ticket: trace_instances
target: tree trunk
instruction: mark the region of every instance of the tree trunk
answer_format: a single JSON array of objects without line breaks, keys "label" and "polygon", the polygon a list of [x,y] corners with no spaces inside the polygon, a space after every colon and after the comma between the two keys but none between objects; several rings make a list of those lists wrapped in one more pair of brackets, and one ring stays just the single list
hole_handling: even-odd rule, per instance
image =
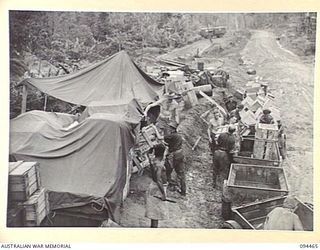
[{"label": "tree trunk", "polygon": [[22,97],[22,101],[21,114],[26,112],[27,101],[27,97],[28,93],[27,94],[27,89],[26,85],[23,85]]}]

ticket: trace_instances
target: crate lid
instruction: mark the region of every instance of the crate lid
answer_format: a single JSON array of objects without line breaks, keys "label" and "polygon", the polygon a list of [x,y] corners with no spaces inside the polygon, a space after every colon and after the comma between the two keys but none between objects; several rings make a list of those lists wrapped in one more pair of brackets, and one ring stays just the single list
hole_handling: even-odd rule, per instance
[{"label": "crate lid", "polygon": [[18,161],[16,162],[9,162],[9,173],[15,169],[16,168],[24,162],[22,161]]},{"label": "crate lid", "polygon": [[[10,175],[21,175],[28,171],[34,166],[38,163],[36,162],[21,162],[19,165],[12,169],[14,170],[10,171]],[[9,167],[10,169],[10,166]]]}]

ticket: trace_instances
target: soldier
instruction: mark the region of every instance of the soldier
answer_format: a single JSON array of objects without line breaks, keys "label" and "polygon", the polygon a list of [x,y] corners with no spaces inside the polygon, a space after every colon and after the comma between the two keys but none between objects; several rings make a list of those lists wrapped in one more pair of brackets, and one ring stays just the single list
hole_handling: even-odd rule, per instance
[{"label": "soldier", "polygon": [[151,220],[151,228],[158,228],[158,221],[168,219],[168,211],[167,202],[165,202],[167,198],[166,188],[167,184],[166,175],[166,170],[164,164],[165,145],[159,144],[154,147],[154,158],[152,159],[151,170],[151,174],[152,180],[147,191],[146,200],[146,212],[145,216]]},{"label": "soldier", "polygon": [[260,118],[259,122],[265,124],[274,124],[274,120],[272,116],[271,115],[270,116],[271,112],[269,109],[265,109],[263,110],[263,114]]},{"label": "soldier", "polygon": [[177,175],[179,181],[180,187],[180,194],[183,196],[187,195],[186,194],[186,182],[184,164],[184,157],[182,149],[183,138],[177,132],[177,128],[178,124],[173,121],[169,123],[169,128],[165,131],[164,140],[168,145],[169,149],[168,150],[168,155],[166,161],[166,168],[167,178],[170,184],[171,176],[171,174],[173,170],[174,169]]},{"label": "soldier", "polygon": [[233,110],[236,109],[237,105],[237,102],[233,99],[233,95],[231,94],[229,94],[226,99],[224,96],[224,100],[226,108],[229,113]]},{"label": "soldier", "polygon": [[223,133],[219,135],[217,145],[217,149],[214,153],[213,176],[214,187],[216,184],[216,180],[217,174],[223,173],[222,174],[223,179],[227,179],[229,172],[230,165],[232,161],[232,156],[236,153],[235,146],[235,136],[232,134],[236,131],[236,127],[234,125],[230,125],[227,133]]},{"label": "soldier", "polygon": [[[211,110],[207,111],[203,114],[200,117],[208,123],[208,129],[207,131],[209,140],[209,144],[212,155],[213,157],[216,146],[216,136],[218,127],[224,125],[224,119],[220,112],[217,108],[214,108],[212,113],[213,113],[212,117],[211,114],[210,116]],[[208,122],[203,118],[207,117],[209,118],[209,122]]]},{"label": "soldier", "polygon": [[235,117],[237,123],[238,122],[241,120],[240,112],[243,110],[244,106],[243,104],[239,104],[238,106],[237,104],[237,108],[231,111],[229,116],[231,120],[232,117]]}]

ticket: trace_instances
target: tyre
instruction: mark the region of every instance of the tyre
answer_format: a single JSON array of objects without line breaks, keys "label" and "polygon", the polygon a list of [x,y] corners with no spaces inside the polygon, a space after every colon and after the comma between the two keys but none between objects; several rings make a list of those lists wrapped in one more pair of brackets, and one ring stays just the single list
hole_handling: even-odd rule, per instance
[{"label": "tyre", "polygon": [[228,220],[224,222],[221,228],[224,229],[242,229],[242,226],[241,228],[240,224],[233,220]]}]

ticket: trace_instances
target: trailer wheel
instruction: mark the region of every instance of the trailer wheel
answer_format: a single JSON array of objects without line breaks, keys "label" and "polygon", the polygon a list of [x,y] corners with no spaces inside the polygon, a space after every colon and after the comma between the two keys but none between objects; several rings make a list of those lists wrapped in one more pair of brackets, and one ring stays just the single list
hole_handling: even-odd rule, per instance
[{"label": "trailer wheel", "polygon": [[228,220],[224,222],[221,228],[224,229],[242,229],[242,226],[241,228],[240,224],[233,220]]}]

